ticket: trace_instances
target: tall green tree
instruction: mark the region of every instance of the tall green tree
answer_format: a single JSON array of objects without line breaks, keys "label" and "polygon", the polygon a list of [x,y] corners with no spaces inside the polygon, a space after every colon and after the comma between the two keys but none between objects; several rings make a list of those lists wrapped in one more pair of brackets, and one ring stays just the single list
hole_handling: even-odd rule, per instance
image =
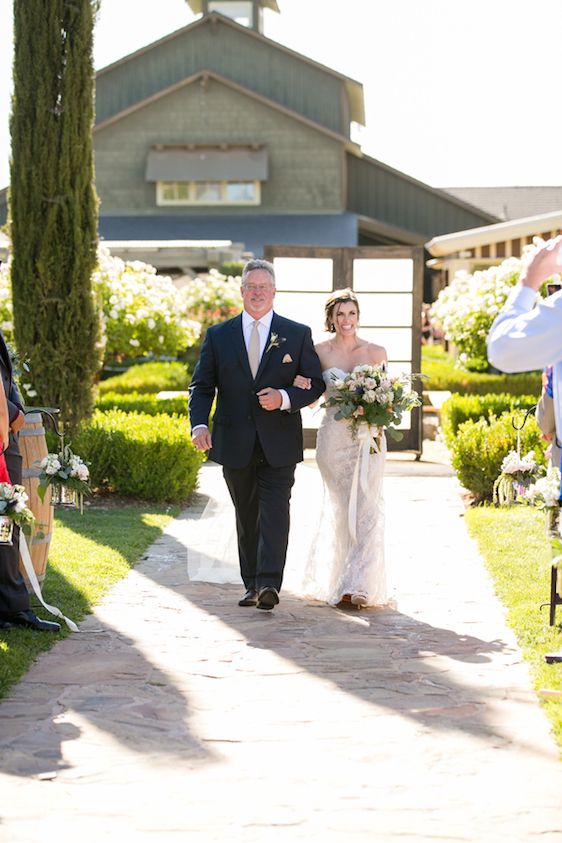
[{"label": "tall green tree", "polygon": [[90,280],[96,259],[97,227],[97,200],[94,187],[92,135],[94,108],[93,31],[98,0],[14,0],[14,93],[10,127],[12,143],[10,203],[10,232],[13,252],[12,275],[15,341],[20,355],[29,360],[32,381],[41,404],[61,408],[61,417],[72,428],[92,412],[94,382],[101,365],[99,313]]}]

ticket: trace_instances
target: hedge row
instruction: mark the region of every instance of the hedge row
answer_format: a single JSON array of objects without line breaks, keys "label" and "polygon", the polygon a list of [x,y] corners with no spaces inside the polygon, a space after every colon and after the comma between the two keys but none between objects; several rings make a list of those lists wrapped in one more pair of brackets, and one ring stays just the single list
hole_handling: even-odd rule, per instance
[{"label": "hedge row", "polygon": [[460,425],[468,420],[477,421],[482,418],[489,421],[492,416],[496,417],[506,412],[511,412],[517,409],[527,410],[533,407],[537,401],[537,395],[527,395],[515,396],[508,393],[497,393],[499,394],[476,395],[462,395],[454,394],[444,402],[441,411],[441,428],[446,444],[451,448]]},{"label": "hedge row", "polygon": [[135,392],[142,393],[156,393],[162,391],[186,391],[190,382],[190,376],[186,365],[179,362],[155,362],[132,366],[125,372],[100,382],[99,387],[99,395],[103,396],[110,392],[117,392],[123,394]]},{"label": "hedge row", "polygon": [[129,394],[117,392],[107,392],[97,399],[96,408],[103,412],[115,409],[127,412],[137,412],[152,415],[157,415],[163,413],[187,416],[188,408],[188,402],[187,395],[167,398],[157,398],[155,393],[145,393],[133,392]]},{"label": "hedge row", "polygon": [[83,427],[73,438],[71,446],[90,466],[92,486],[142,500],[180,502],[185,501],[191,492],[196,488],[198,471],[205,457],[194,448],[189,439],[189,426],[185,416],[161,414],[152,415],[114,410],[104,413],[97,410],[89,423]]},{"label": "hedge row", "polygon": [[541,374],[537,372],[531,372],[519,374],[495,374],[471,372],[452,367],[450,363],[433,360],[423,360],[422,371],[427,377],[423,382],[423,390],[447,390],[454,393],[479,395],[507,393],[520,396],[532,394],[539,395],[541,390]]}]

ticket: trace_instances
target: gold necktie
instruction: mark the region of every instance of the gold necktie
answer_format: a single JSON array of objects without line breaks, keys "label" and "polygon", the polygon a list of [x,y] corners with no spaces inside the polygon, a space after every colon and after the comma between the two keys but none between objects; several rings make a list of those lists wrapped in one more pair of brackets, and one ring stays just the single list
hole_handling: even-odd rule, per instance
[{"label": "gold necktie", "polygon": [[260,359],[260,340],[258,327],[259,325],[259,321],[254,321],[252,327],[248,349],[248,355],[250,367],[253,377],[255,378],[259,367]]}]

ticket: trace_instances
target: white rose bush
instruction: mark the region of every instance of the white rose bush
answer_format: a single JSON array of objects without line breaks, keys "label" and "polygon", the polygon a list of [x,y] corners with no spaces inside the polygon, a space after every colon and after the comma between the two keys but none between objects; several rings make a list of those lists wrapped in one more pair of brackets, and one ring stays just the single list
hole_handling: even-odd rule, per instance
[{"label": "white rose bush", "polygon": [[184,310],[201,325],[202,337],[208,327],[238,314],[242,309],[242,299],[240,289],[240,278],[220,274],[217,270],[211,269],[207,278],[197,278],[188,283],[181,291],[181,295]]},{"label": "white rose bush", "polygon": [[148,355],[161,356],[176,356],[195,344],[199,338],[201,327],[199,323],[187,317],[184,298],[168,276],[158,276],[154,267],[138,261],[130,262],[111,256],[107,248],[100,246],[98,250],[98,265],[93,276],[94,287],[98,290],[101,300],[106,338],[106,359],[121,360],[127,357],[136,357]]}]

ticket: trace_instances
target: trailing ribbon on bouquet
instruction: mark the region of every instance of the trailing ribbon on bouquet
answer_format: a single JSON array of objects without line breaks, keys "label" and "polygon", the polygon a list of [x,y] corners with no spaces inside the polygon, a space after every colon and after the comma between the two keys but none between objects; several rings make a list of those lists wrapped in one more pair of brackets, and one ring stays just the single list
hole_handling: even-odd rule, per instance
[{"label": "trailing ribbon on bouquet", "polygon": [[376,438],[379,432],[379,428],[373,428],[369,425],[364,424],[359,426],[357,433],[357,438],[359,442],[359,446],[351,488],[348,512],[348,523],[349,531],[352,543],[356,542],[357,509],[359,488],[364,495],[368,494],[368,479],[369,457],[372,447],[377,454],[379,451]]},{"label": "trailing ribbon on bouquet", "polygon": [[30,583],[37,598],[46,610],[55,616],[61,618],[72,632],[79,632],[78,626],[70,619],[63,615],[61,611],[56,607],[51,606],[44,601],[41,590],[33,565],[28,547],[27,542],[22,530],[20,528],[20,538],[19,549],[24,568]]}]

